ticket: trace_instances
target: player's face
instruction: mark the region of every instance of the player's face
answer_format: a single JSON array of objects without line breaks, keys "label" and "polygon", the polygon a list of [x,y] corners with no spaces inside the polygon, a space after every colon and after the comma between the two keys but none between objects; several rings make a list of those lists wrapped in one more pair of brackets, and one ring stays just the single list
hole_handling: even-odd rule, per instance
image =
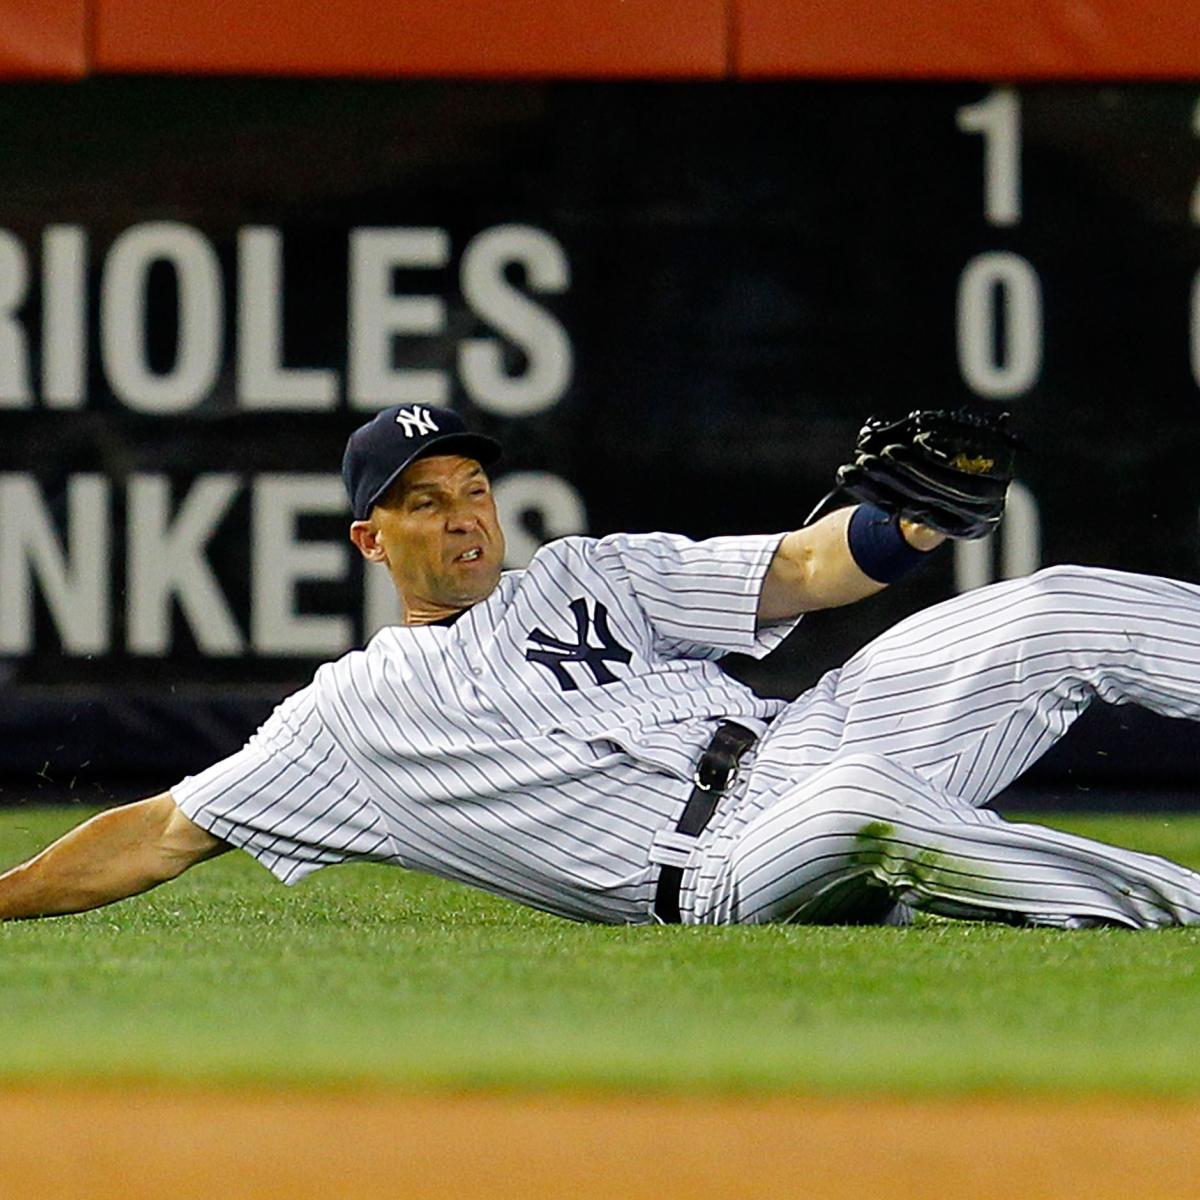
[{"label": "player's face", "polygon": [[386,562],[410,618],[464,608],[485,598],[497,586],[506,550],[489,481],[478,461],[450,454],[424,457],[411,465],[373,510],[367,524],[382,556],[376,560]]}]

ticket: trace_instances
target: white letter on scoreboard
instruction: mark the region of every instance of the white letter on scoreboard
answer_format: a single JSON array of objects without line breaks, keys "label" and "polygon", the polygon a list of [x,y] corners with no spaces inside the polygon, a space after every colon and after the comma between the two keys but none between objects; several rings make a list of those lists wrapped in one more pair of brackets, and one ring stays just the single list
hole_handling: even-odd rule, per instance
[{"label": "white letter on scoreboard", "polygon": [[24,328],[16,314],[25,302],[28,284],[28,263],[25,248],[19,239],[6,230],[0,230],[0,408],[29,408],[33,404],[30,385],[27,341]]},{"label": "white letter on scoreboard", "polygon": [[110,648],[109,522],[110,484],[100,475],[72,475],[67,484],[66,551],[32,475],[0,474],[0,640],[0,654],[27,654],[34,649],[34,584],[36,579],[66,653],[77,655],[104,653]]},{"label": "white letter on scoreboard", "polygon": [[503,225],[479,233],[465,249],[462,265],[462,291],[470,307],[521,350],[528,363],[519,375],[506,372],[502,343],[493,337],[464,340],[459,352],[461,378],[467,392],[480,407],[511,418],[545,411],[559,401],[569,386],[572,369],[572,348],[565,330],[554,316],[509,283],[504,272],[511,263],[523,266],[530,290],[543,293],[562,293],[570,284],[567,258],[558,242],[544,231],[524,225]]},{"label": "white letter on scoreboard", "polygon": [[[221,366],[223,301],[220,265],[213,247],[199,231],[180,223],[154,222],[131,227],[114,242],[105,266],[101,294],[101,344],[104,369],[114,393],[131,408],[149,413],[170,414],[192,409],[211,392]],[[177,353],[173,369],[161,374],[151,369],[148,359],[146,329],[148,275],[155,262],[168,262],[175,272],[178,295]]]},{"label": "white letter on scoreboard", "polygon": [[282,237],[277,229],[269,227],[247,227],[239,231],[238,312],[238,394],[245,409],[329,410],[337,406],[337,379],[333,370],[318,368],[291,368],[283,366],[283,298]]},{"label": "white letter on scoreboard", "polygon": [[47,228],[42,237],[42,396],[47,409],[81,409],[86,399],[87,238],[81,226],[55,225]]},{"label": "white letter on scoreboard", "polygon": [[393,289],[393,273],[399,269],[434,269],[444,267],[449,259],[450,245],[447,231],[435,228],[357,229],[351,232],[349,273],[348,392],[352,408],[381,409],[393,404],[410,403],[445,404],[450,390],[445,371],[434,369],[398,368],[392,364],[397,335],[440,335],[446,330],[445,301],[435,296],[397,296]]},{"label": "white letter on scoreboard", "polygon": [[338,475],[268,474],[256,478],[252,503],[252,644],[256,653],[292,656],[326,656],[340,654],[350,646],[353,634],[350,618],[340,615],[304,615],[298,612],[297,586],[305,580],[341,580],[347,575],[349,543],[302,541],[297,537],[296,521],[301,513],[343,514],[347,509],[347,499]]},{"label": "white letter on scoreboard", "polygon": [[163,475],[132,475],[128,490],[127,527],[128,551],[128,647],[132,653],[162,657],[171,650],[172,602],[176,598],[202,653],[215,656],[238,654],[244,643],[230,609],[203,552],[237,495],[240,486],[236,476],[221,474],[200,475],[171,521],[171,491],[169,478]]}]

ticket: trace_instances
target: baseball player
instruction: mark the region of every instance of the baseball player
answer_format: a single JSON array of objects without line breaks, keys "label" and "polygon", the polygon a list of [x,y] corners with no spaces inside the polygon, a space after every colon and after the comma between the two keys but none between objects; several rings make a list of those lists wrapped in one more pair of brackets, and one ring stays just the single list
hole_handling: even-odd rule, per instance
[{"label": "baseball player", "polygon": [[349,536],[367,561],[389,571],[404,605],[404,624],[382,630],[367,646],[319,669],[235,754],[158,796],[101,814],[0,878],[0,919],[76,912],[144,891],[231,847],[244,848],[288,884],[329,863],[369,859],[452,878],[572,919],[617,923],[902,922],[911,910],[1032,925],[1152,927],[1200,922],[1200,875],[1168,861],[1029,824],[1010,824],[983,806],[1061,735],[1094,697],[1200,719],[1200,587],[1176,581],[1081,567],[1056,567],[960,596],[905,619],[791,703],[760,698],[717,667],[725,653],[769,654],[807,611],[852,603],[899,579],[948,537],[980,537],[999,520],[1011,471],[1012,441],[1000,422],[938,412],[868,423],[839,481],[858,501],[786,534],[692,540],[666,533],[565,538],[541,548],[525,571],[503,571],[504,543],[486,471],[499,448],[444,409],[411,405],[385,410],[350,437],[343,468],[354,517]]}]

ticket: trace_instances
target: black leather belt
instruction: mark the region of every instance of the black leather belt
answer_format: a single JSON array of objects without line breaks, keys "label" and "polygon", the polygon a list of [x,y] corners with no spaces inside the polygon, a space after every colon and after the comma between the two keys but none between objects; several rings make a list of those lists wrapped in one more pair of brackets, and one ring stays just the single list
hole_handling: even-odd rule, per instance
[{"label": "black leather belt", "polygon": [[[706,828],[721,797],[726,793],[736,774],[739,761],[757,738],[757,733],[733,721],[722,721],[702,755],[693,777],[693,788],[676,828],[676,833],[696,837]],[[681,923],[681,916],[679,900],[684,868],[678,866],[663,865],[659,876],[653,908],[654,917],[663,924]]]}]

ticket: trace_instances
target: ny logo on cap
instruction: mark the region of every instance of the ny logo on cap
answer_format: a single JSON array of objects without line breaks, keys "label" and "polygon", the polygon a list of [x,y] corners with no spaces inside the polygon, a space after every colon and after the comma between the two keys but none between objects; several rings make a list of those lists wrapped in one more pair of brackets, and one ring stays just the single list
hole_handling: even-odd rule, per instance
[{"label": "ny logo on cap", "polygon": [[405,436],[409,438],[439,431],[439,427],[428,410],[417,404],[408,409],[400,408],[395,418],[395,422],[403,426]]}]

